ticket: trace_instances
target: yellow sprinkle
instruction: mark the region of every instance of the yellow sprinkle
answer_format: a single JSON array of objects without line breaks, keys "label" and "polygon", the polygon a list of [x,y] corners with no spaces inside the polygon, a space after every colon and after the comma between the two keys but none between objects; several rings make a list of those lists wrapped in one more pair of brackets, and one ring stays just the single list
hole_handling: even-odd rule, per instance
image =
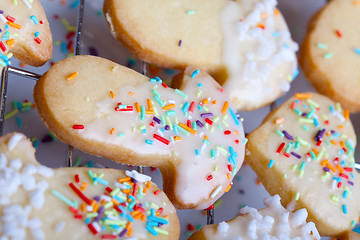
[{"label": "yellow sprinkle", "polygon": [[115,95],[113,91],[110,91],[110,94],[113,99],[115,98]]},{"label": "yellow sprinkle", "polygon": [[222,114],[225,114],[228,108],[229,104],[229,103],[230,102],[226,101],[223,106],[222,111],[221,109]]},{"label": "yellow sprinkle", "polygon": [[170,104],[165,106],[164,105],[163,110],[168,110],[175,107],[177,105],[173,104]]},{"label": "yellow sprinkle", "polygon": [[66,80],[70,81],[71,80],[75,78],[78,74],[79,73],[75,72],[73,73],[66,78]]}]

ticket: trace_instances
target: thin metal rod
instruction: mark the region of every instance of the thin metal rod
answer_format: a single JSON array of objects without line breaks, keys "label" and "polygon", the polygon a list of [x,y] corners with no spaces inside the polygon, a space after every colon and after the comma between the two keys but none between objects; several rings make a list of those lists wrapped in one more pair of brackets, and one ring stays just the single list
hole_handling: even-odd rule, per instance
[{"label": "thin metal rod", "polygon": [[207,211],[207,222],[208,226],[210,224],[214,224],[214,209],[210,209],[208,210]]},{"label": "thin metal rod", "polygon": [[[82,28],[84,13],[85,0],[80,0],[79,11],[78,15],[77,28],[75,46],[74,55],[78,55],[80,54],[81,36],[82,32]],[[68,146],[67,167],[71,167],[73,166],[72,162],[73,154],[73,147],[70,145],[68,145]]]},{"label": "thin metal rod", "polygon": [[7,90],[8,74],[8,70],[9,66],[5,66],[2,71],[1,79],[0,92],[0,102],[1,106],[0,123],[0,136],[4,135],[3,134],[4,125],[5,117],[4,119],[6,107]]},{"label": "thin metal rod", "polygon": [[8,71],[8,72],[13,74],[16,75],[23,77],[24,77],[34,80],[38,80],[41,76],[41,75],[28,71],[22,69],[9,66]]}]

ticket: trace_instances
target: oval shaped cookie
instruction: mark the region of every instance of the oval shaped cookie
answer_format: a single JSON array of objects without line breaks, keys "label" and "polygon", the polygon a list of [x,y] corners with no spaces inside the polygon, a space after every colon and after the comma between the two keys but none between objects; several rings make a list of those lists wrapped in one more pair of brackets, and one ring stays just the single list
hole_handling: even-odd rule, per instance
[{"label": "oval shaped cookie", "polygon": [[194,66],[209,72],[223,87],[230,97],[237,109],[248,110],[253,110],[272,102],[289,89],[290,83],[296,73],[297,60],[294,52],[297,50],[297,45],[292,41],[285,22],[279,11],[275,7],[277,2],[273,0],[258,1],[258,0],[237,1],[217,0],[202,1],[186,0],[169,1],[155,0],[147,1],[105,0],[104,5],[104,13],[113,35],[124,44],[136,55],[142,60],[165,67],[184,69],[188,66]]},{"label": "oval shaped cookie", "polygon": [[182,86],[177,89],[171,89],[159,78],[150,79],[134,71],[107,60],[90,56],[78,56],[66,59],[56,64],[37,82],[34,92],[34,99],[41,117],[49,128],[59,139],[83,151],[126,164],[159,167],[164,178],[164,190],[178,208],[190,208],[203,209],[208,207],[225,192],[229,190],[234,176],[242,164],[244,155],[244,135],[242,125],[235,113],[232,105],[220,86],[207,74],[195,69],[187,69],[178,82]]},{"label": "oval shaped cookie", "polygon": [[360,191],[358,187],[360,180],[359,176],[354,166],[354,153],[356,145],[355,133],[349,118],[349,111],[342,109],[340,105],[335,103],[324,96],[314,93],[301,93],[294,96],[268,115],[261,126],[249,134],[246,156],[247,162],[257,174],[270,194],[280,194],[283,205],[294,205],[295,209],[306,208],[309,213],[309,219],[315,223],[321,235],[326,236],[338,236],[347,230],[352,229],[359,219],[360,207]]},{"label": "oval shaped cookie", "polygon": [[259,210],[246,206],[239,210],[241,215],[231,220],[214,225],[208,225],[203,227],[192,235],[188,240],[215,240],[256,239],[307,239],[311,240],[320,239],[320,236],[313,222],[307,222],[306,219],[308,215],[306,209],[301,209],[295,212],[292,212],[286,209],[281,205],[279,196],[275,194],[275,196],[264,199],[265,208]]},{"label": "oval shaped cookie", "polygon": [[355,30],[360,14],[360,5],[356,3],[358,1],[346,0],[334,0],[325,5],[322,9],[313,16],[308,25],[307,33],[301,47],[300,56],[299,60],[306,76],[317,91],[340,103],[352,112],[360,111],[360,103],[359,98],[360,90],[360,72],[359,68],[360,62],[360,48],[359,43],[360,37],[359,32]]},{"label": "oval shaped cookie", "polygon": [[3,0],[0,7],[0,68],[10,64],[10,58],[13,56],[22,62],[34,66],[40,66],[47,62],[52,57],[52,37],[48,21],[39,0],[29,1],[21,1]]},{"label": "oval shaped cookie", "polygon": [[67,168],[51,169],[39,164],[35,159],[35,150],[29,140],[22,134],[15,133],[0,137],[0,224],[1,228],[0,238],[9,239],[158,239],[178,239],[180,228],[175,209],[164,193],[152,182],[150,177],[140,174],[135,171],[125,171],[111,169]]}]

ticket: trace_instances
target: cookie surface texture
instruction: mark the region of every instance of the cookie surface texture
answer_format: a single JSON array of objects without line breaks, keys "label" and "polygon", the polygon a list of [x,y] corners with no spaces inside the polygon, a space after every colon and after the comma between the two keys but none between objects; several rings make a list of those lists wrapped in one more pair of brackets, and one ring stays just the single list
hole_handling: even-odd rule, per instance
[{"label": "cookie surface texture", "polygon": [[308,27],[307,34],[302,44],[300,53],[300,63],[308,79],[317,91],[342,104],[342,106],[348,109],[352,112],[360,111],[360,103],[359,99],[360,89],[360,72],[359,68],[360,60],[360,49],[358,45],[360,37],[359,32],[354,30],[358,21],[360,14],[360,5],[356,1],[346,0],[334,0],[325,5],[312,19],[309,23]]},{"label": "cookie surface texture", "polygon": [[[171,90],[160,78],[150,79],[134,71],[104,59],[90,56],[77,56],[57,63],[36,83],[34,94],[34,98],[41,117],[52,132],[61,140],[83,151],[126,164],[159,167],[164,179],[164,191],[178,208],[192,208],[203,209],[208,207],[226,191],[230,189],[233,178],[243,162],[244,154],[244,134],[241,122],[236,115],[234,108],[217,82],[204,72],[188,68],[180,81],[181,87]],[[71,81],[66,79],[75,76]]]},{"label": "cookie surface texture", "polygon": [[270,194],[280,194],[284,206],[294,205],[295,209],[306,208],[309,213],[309,219],[315,223],[322,236],[336,236],[352,228],[358,221],[360,206],[359,200],[360,192],[357,187],[360,182],[359,176],[354,166],[354,151],[356,144],[356,139],[353,127],[349,118],[349,111],[341,109],[340,105],[335,103],[326,97],[315,93],[299,93],[294,96],[268,115],[261,126],[248,135],[249,140],[246,152],[246,158],[251,167],[255,171]]},{"label": "cookie surface texture", "polygon": [[223,86],[238,110],[253,110],[272,102],[289,89],[291,80],[296,73],[297,61],[294,53],[297,49],[297,44],[292,41],[284,19],[276,7],[277,2],[273,0],[239,0],[235,1],[219,0],[200,1],[186,0],[169,1],[157,0],[146,1],[106,0],[104,4],[104,13],[113,35],[142,60],[165,67],[183,69],[187,66],[194,66],[210,73]]},{"label": "cookie surface texture", "polygon": [[22,62],[34,66],[40,66],[47,62],[52,57],[52,37],[47,18],[39,0],[29,1],[19,1],[15,4],[16,1],[8,0],[3,0],[0,9],[0,29],[2,30],[0,33],[0,68],[10,64],[11,58],[13,56]]},{"label": "cookie surface texture", "polygon": [[35,159],[35,151],[30,142],[23,134],[15,133],[0,137],[0,184],[1,188],[0,195],[0,224],[1,228],[0,237],[7,239],[41,239],[178,239],[180,226],[175,209],[164,193],[152,182],[150,177],[140,174],[135,171],[125,171],[110,169],[70,168],[51,169],[39,164]]},{"label": "cookie surface texture", "polygon": [[228,240],[241,239],[245,240],[256,239],[294,239],[297,237],[300,239],[307,239],[311,240],[320,239],[320,236],[313,222],[306,222],[307,214],[308,216],[306,209],[301,209],[295,212],[291,212],[281,205],[279,196],[275,194],[275,196],[264,199],[265,208],[258,210],[247,206],[240,209],[240,215],[232,220],[214,225],[208,225],[203,227],[192,235],[188,240]]}]

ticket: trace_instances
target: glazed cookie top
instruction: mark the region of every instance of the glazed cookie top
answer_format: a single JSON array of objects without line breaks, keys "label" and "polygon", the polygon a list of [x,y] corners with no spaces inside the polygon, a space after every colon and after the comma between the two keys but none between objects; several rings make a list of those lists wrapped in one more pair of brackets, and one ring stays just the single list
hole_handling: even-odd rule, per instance
[{"label": "glazed cookie top", "polygon": [[259,210],[247,206],[240,209],[240,215],[232,220],[225,222],[223,221],[216,225],[210,225],[202,227],[199,231],[189,238],[189,240],[197,240],[201,239],[206,240],[215,240],[219,239],[226,240],[240,240],[263,239],[307,239],[311,240],[320,239],[320,236],[313,221],[307,223],[306,219],[308,215],[306,209],[301,209],[295,212],[292,212],[286,209],[280,204],[280,196],[276,195],[275,196],[264,199],[265,208]]},{"label": "glazed cookie top", "polygon": [[199,1],[186,0],[176,1],[167,1],[154,0],[145,2],[141,1],[106,0],[104,4],[104,12],[113,34],[141,59],[161,66],[184,69],[187,65],[194,66],[211,73],[229,95],[237,108],[244,110],[253,110],[273,101],[289,89],[289,84],[297,73],[297,60],[294,52],[298,49],[297,44],[292,41],[284,19],[276,7],[277,2],[273,0],[243,0],[231,1],[221,0]]},{"label": "glazed cookie top", "polygon": [[360,72],[359,68],[360,62],[360,45],[359,47],[360,34],[357,30],[357,23],[360,18],[360,5],[358,1],[350,0],[334,0],[329,2],[313,16],[309,23],[307,34],[301,47],[300,56],[299,60],[306,76],[310,81],[316,90],[332,99],[341,103],[343,107],[347,108],[352,112],[360,111],[360,103],[359,99],[360,87]]},{"label": "glazed cookie top", "polygon": [[0,220],[0,237],[15,239],[164,239],[176,239],[179,235],[179,224],[175,209],[162,191],[153,184],[150,177],[140,174],[135,171],[124,171],[108,169],[70,168],[51,169],[37,163],[34,156],[34,150],[30,142],[22,134],[14,133],[0,138],[0,184],[1,188],[0,195],[0,210],[2,218]]},{"label": "glazed cookie top", "polygon": [[354,166],[354,153],[356,145],[356,137],[349,116],[349,111],[341,108],[340,104],[336,104],[322,95],[314,93],[299,93],[284,103],[276,110],[269,114],[262,125],[250,134],[247,152],[247,160],[252,167],[259,175],[265,186],[271,194],[279,193],[285,206],[290,203],[297,209],[305,207],[308,211],[310,219],[315,222],[317,227],[322,235],[338,235],[344,231],[350,229],[357,223],[360,212],[360,204],[358,200],[360,196],[360,192],[357,186],[360,182],[360,178]]},{"label": "glazed cookie top", "polygon": [[21,1],[3,0],[0,7],[0,68],[10,64],[10,60],[13,55],[22,62],[34,66],[40,66],[50,59],[52,54],[52,37],[47,19],[39,0],[28,1],[26,0]]},{"label": "glazed cookie top", "polygon": [[56,64],[37,82],[34,93],[35,102],[42,118],[54,134],[67,143],[87,152],[105,157],[121,163],[159,167],[164,177],[164,190],[179,208],[192,208],[203,209],[208,207],[225,192],[230,189],[233,178],[243,162],[245,140],[242,125],[230,101],[222,89],[209,75],[194,68],[187,69],[179,79],[180,88],[174,89],[170,88],[159,78],[150,79],[138,73],[107,60],[89,56],[80,56],[67,59]]}]

